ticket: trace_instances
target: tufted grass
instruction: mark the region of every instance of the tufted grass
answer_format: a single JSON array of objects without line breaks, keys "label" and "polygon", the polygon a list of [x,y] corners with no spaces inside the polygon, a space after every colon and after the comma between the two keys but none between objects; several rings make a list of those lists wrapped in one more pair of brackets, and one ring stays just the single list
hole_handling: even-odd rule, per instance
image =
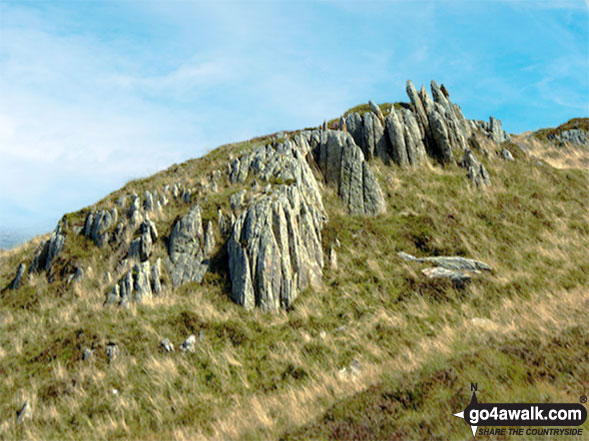
[{"label": "tufted grass", "polygon": [[[113,266],[125,250],[99,247],[79,236],[70,235],[56,268],[83,265],[86,276],[79,285],[67,285],[61,276],[51,285],[43,274],[27,277],[22,289],[0,293],[0,439],[334,439],[381,439],[465,439],[470,433],[465,423],[450,416],[464,407],[470,382],[477,380],[485,401],[532,400],[575,401],[587,388],[587,293],[589,266],[586,257],[589,240],[587,170],[538,166],[534,159],[522,154],[514,163],[498,160],[494,151],[484,161],[494,186],[481,191],[471,187],[462,168],[429,165],[407,171],[375,161],[371,164],[386,197],[388,213],[374,218],[347,215],[332,188],[323,188],[324,204],[330,216],[322,234],[325,251],[337,241],[338,268],[325,267],[323,284],[300,294],[289,313],[246,312],[228,299],[229,282],[220,242],[215,266],[201,284],[188,284],[174,291],[169,286],[149,304],[118,310],[101,306],[109,286],[103,279],[104,270]],[[177,181],[190,188],[215,169],[224,167],[229,156],[258,142],[217,149],[204,158],[175,166],[149,179],[134,181],[97,204],[109,207],[121,194],[140,193]],[[425,265],[403,261],[396,255],[400,250],[420,256],[453,254],[475,258],[493,266],[493,272],[479,275],[462,291],[448,283],[426,280],[420,271]],[[26,261],[41,241],[37,240],[0,256],[0,288],[9,283],[20,261]],[[156,246],[155,256],[165,257],[166,236],[175,218],[192,205],[173,201],[155,221],[161,237]],[[224,208],[229,194],[242,188],[222,180],[217,194],[199,198],[205,218],[215,220],[218,206]],[[33,419],[27,425],[15,426],[15,412],[27,398],[33,405]],[[194,354],[183,354],[177,349],[186,337],[203,333]],[[361,373],[351,380],[337,372],[358,359]],[[111,341],[120,346],[119,358],[109,365],[104,350]],[[177,348],[173,354],[164,354],[158,342],[167,336]],[[83,222],[85,211],[68,216],[71,226]],[[80,359],[85,346],[95,348],[91,361]]]}]

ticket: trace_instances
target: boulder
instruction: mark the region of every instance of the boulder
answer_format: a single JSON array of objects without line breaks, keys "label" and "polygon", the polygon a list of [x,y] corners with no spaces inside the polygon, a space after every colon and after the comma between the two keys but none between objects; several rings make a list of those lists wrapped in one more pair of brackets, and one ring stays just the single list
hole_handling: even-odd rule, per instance
[{"label": "boulder", "polygon": [[180,349],[183,352],[194,353],[196,350],[196,335],[192,334],[181,344]]},{"label": "boulder", "polygon": [[488,173],[484,165],[479,162],[474,155],[470,149],[465,151],[464,159],[462,162],[462,166],[467,169],[467,177],[478,187],[485,187],[490,185],[490,178]]},{"label": "boulder", "polygon": [[473,259],[456,256],[439,256],[419,258],[403,252],[399,252],[398,256],[405,260],[423,263],[431,263],[439,267],[451,270],[485,271],[491,271],[492,269],[490,266],[484,263]]},{"label": "boulder", "polygon": [[172,344],[168,338],[165,338],[160,341],[160,346],[165,352],[169,353],[174,352],[175,349],[173,344]]}]

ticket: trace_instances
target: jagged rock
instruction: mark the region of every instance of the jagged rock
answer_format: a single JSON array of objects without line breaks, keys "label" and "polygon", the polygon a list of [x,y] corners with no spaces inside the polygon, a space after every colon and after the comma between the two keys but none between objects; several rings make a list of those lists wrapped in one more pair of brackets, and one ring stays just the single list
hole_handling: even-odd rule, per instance
[{"label": "jagged rock", "polygon": [[23,263],[21,263],[18,268],[15,276],[11,283],[9,284],[8,288],[11,289],[18,289],[20,286],[22,281],[22,277],[26,270],[26,265]]},{"label": "jagged rock", "polygon": [[196,335],[192,334],[183,342],[180,348],[181,351],[185,352],[194,353],[196,349]]},{"label": "jagged rock", "polygon": [[218,226],[221,233],[224,237],[230,230],[230,225],[227,224],[227,222],[226,218],[221,209],[218,209]]},{"label": "jagged rock", "polygon": [[186,203],[190,203],[192,196],[192,194],[190,190],[185,190],[182,196],[183,201]]},{"label": "jagged rock", "polygon": [[106,346],[106,353],[108,361],[109,364],[115,361],[117,358],[119,354],[119,350],[118,346],[114,343],[108,343]]},{"label": "jagged rock", "polygon": [[201,211],[199,206],[195,205],[188,214],[176,221],[169,238],[168,252],[170,260],[168,264],[173,285],[176,286],[191,281],[200,282],[209,268],[207,257],[204,251],[204,235],[202,226]]},{"label": "jagged rock", "polygon": [[421,133],[416,119],[413,113],[406,109],[395,109],[393,106],[387,120],[387,132],[391,147],[390,153],[394,162],[403,167],[409,165],[418,165],[424,162],[426,156],[426,152]]},{"label": "jagged rock", "polygon": [[354,113],[347,116],[345,123],[347,130],[353,138],[355,143],[360,147],[367,160],[378,157],[387,163],[389,159],[387,139],[383,125],[385,123],[379,108],[380,117],[376,114],[371,112],[367,112],[362,115]]},{"label": "jagged rock", "polygon": [[158,237],[157,228],[156,230],[155,224],[147,217],[142,223],[140,228],[141,234],[139,241],[138,250],[139,256],[141,261],[145,261],[149,259],[153,250],[153,244],[157,241]]},{"label": "jagged rock", "polygon": [[292,185],[288,186],[283,185],[270,195],[264,197],[253,204],[237,218],[232,228],[232,232],[227,245],[233,300],[248,309],[258,306],[264,310],[276,310],[280,308],[288,308],[301,290],[321,280],[321,269],[323,265],[323,256],[320,233],[324,218],[322,206],[310,204],[299,186]]},{"label": "jagged rock", "polygon": [[382,125],[384,122],[384,116],[379,106],[375,104],[372,100],[369,100],[369,107],[371,112],[376,115]]},{"label": "jagged rock", "polygon": [[111,209],[113,210],[102,210],[88,213],[82,232],[83,235],[91,240],[98,246],[102,246],[107,241],[109,236],[107,230],[116,223],[118,216],[116,208]]},{"label": "jagged rock", "polygon": [[140,211],[141,207],[141,201],[139,197],[135,194],[134,196],[133,194],[133,199],[131,204],[129,208],[128,215],[131,219],[133,216],[134,212],[139,211]]},{"label": "jagged rock", "polygon": [[144,203],[144,207],[146,212],[153,211],[154,207],[154,198],[152,194],[149,190],[146,190],[144,194],[145,199]]},{"label": "jagged rock", "polygon": [[491,116],[490,119],[490,136],[493,141],[499,144],[507,140],[506,139],[502,127],[501,121]]},{"label": "jagged rock", "polygon": [[204,244],[203,251],[206,256],[210,256],[215,246],[215,240],[212,222],[209,219],[204,235]]},{"label": "jagged rock", "polygon": [[315,148],[315,157],[327,183],[335,185],[339,195],[348,209],[353,214],[364,214],[375,215],[386,211],[386,206],[382,192],[368,165],[365,161],[363,153],[354,142],[353,138],[346,132],[328,130],[321,133],[319,144]]},{"label": "jagged rock", "polygon": [[571,144],[589,146],[589,137],[586,131],[582,129],[569,129],[567,130],[563,130],[562,132],[548,135],[548,139],[555,141],[559,143],[569,143]]},{"label": "jagged rock", "polygon": [[160,294],[162,290],[161,281],[161,260],[162,259],[158,258],[153,266],[152,265],[151,273],[153,289],[153,293],[158,294]]},{"label": "jagged rock", "polygon": [[32,408],[27,399],[19,411],[17,411],[17,424],[21,424],[25,423],[26,420],[30,420],[32,417]]},{"label": "jagged rock", "polygon": [[78,283],[82,280],[84,276],[84,272],[82,268],[78,266],[76,266],[74,271],[72,274],[68,275],[68,277],[66,281],[67,284],[74,282],[74,283]]},{"label": "jagged rock", "polygon": [[403,252],[399,252],[398,255],[405,260],[423,263],[431,263],[437,266],[452,270],[484,271],[491,271],[492,269],[490,266],[484,263],[473,259],[456,256],[439,256],[419,258]]},{"label": "jagged rock", "polygon": [[490,178],[488,173],[485,167],[475,157],[471,150],[466,150],[465,153],[464,159],[462,163],[467,170],[467,176],[477,187],[481,187],[490,185]]},{"label": "jagged rock", "polygon": [[62,232],[62,227],[60,223],[52,233],[49,239],[42,244],[38,249],[33,259],[29,269],[29,273],[39,272],[50,268],[52,262],[59,254],[63,248],[65,241],[65,237]]},{"label": "jagged rock", "polygon": [[504,148],[501,153],[501,154],[503,158],[504,159],[508,161],[514,161],[514,159],[510,151]]},{"label": "jagged rock", "polygon": [[160,346],[165,352],[170,353],[175,351],[173,350],[175,350],[173,345],[168,338],[165,338],[160,341]]},{"label": "jagged rock", "polygon": [[134,291],[134,299],[137,303],[141,303],[147,300],[150,300],[152,296],[152,291],[150,281],[150,273],[151,275],[149,260],[141,263],[135,264],[133,269],[134,277],[134,283],[133,287]]},{"label": "jagged rock", "polygon": [[232,210],[236,210],[240,208],[243,204],[246,193],[247,193],[246,190],[241,190],[231,195],[229,199]]}]

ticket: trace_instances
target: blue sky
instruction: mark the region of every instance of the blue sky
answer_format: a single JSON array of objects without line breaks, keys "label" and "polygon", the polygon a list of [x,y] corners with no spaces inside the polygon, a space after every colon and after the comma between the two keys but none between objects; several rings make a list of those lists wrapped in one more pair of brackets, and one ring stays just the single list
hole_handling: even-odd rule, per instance
[{"label": "blue sky", "polygon": [[589,115],[589,12],[586,0],[452,1],[213,1],[0,1],[0,231],[16,231],[24,237],[50,230],[62,214],[93,203],[132,178],[149,175],[176,162],[202,155],[219,145],[277,131],[317,125],[370,98],[378,102],[405,100],[405,81],[410,78],[418,85],[434,79],[445,84],[468,118],[487,119],[490,114],[502,119],[507,132],[517,132],[560,124],[572,117]]}]

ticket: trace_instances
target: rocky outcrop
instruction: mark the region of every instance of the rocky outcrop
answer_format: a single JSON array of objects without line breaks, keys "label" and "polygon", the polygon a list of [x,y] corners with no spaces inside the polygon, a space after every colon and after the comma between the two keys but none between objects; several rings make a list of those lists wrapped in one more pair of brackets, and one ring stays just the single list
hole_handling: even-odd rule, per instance
[{"label": "rocky outcrop", "polygon": [[384,118],[380,108],[371,102],[371,111],[363,114],[353,113],[348,115],[345,120],[346,131],[350,133],[353,138],[355,143],[359,146],[367,159],[369,160],[374,157],[378,157],[387,162],[389,158],[387,137],[385,135]]},{"label": "rocky outcrop", "polygon": [[146,219],[140,224],[140,236],[131,243],[129,251],[129,257],[138,257],[142,262],[148,260],[152,253],[154,244],[158,238],[158,233],[155,224],[146,215]]},{"label": "rocky outcrop", "polygon": [[[151,299],[156,287],[160,281],[154,277],[158,275],[159,268],[154,272],[150,267],[149,261],[134,264],[132,271],[128,271],[119,281],[106,296],[105,306],[114,304],[123,307],[128,307],[131,302],[141,303]],[[160,265],[156,261],[156,265]]]},{"label": "rocky outcrop", "polygon": [[101,246],[108,241],[109,235],[108,230],[116,223],[118,216],[116,208],[109,210],[101,210],[88,213],[82,232],[83,235],[93,241],[97,246]]},{"label": "rocky outcrop", "polygon": [[270,190],[256,196],[247,209],[241,212],[232,224],[231,231],[227,246],[233,300],[248,309],[257,306],[264,310],[276,310],[280,308],[288,308],[301,290],[319,281],[322,273],[323,261],[323,252],[321,244],[321,231],[326,218],[318,185],[305,156],[312,150],[305,137],[299,136],[292,140],[273,146],[265,146],[234,160],[228,170],[231,181],[242,182],[249,176],[274,184]]},{"label": "rocky outcrop", "polygon": [[563,144],[569,143],[571,144],[583,146],[589,146],[589,137],[586,131],[582,129],[570,129],[568,130],[564,130],[559,133],[553,134],[548,135],[548,139],[555,142]]},{"label": "rocky outcrop", "polygon": [[390,153],[393,161],[398,165],[403,167],[409,165],[416,166],[426,161],[426,151],[423,139],[423,136],[414,113],[407,109],[397,109],[393,106],[387,120],[387,132],[391,146]]},{"label": "rocky outcrop", "polygon": [[490,185],[490,178],[488,173],[484,165],[479,162],[474,155],[469,149],[465,151],[464,159],[462,163],[463,167],[467,169],[467,177],[478,187],[485,187]]},{"label": "rocky outcrop", "polygon": [[49,270],[53,261],[57,257],[64,247],[65,239],[62,228],[61,222],[52,233],[48,240],[41,244],[33,258],[29,271],[30,273],[39,272],[45,270]]},{"label": "rocky outcrop", "polygon": [[169,240],[168,249],[169,260],[168,267],[173,285],[178,286],[189,281],[201,282],[209,267],[208,255],[205,251],[206,240],[202,225],[201,208],[197,203],[185,216],[175,221]]},{"label": "rocky outcrop", "polygon": [[341,131],[327,130],[322,132],[319,137],[314,139],[315,146],[314,151],[314,156],[327,184],[335,186],[338,194],[351,214],[362,214],[375,215],[386,211],[386,206],[382,192],[360,149],[355,143],[350,134]]},{"label": "rocky outcrop", "polygon": [[309,203],[296,185],[282,185],[273,193],[259,200],[237,217],[227,245],[233,300],[247,309],[257,306],[266,311],[289,307],[300,291],[310,285],[318,282],[321,278],[323,263],[323,252],[321,244],[322,214],[320,208]]},{"label": "rocky outcrop", "polygon": [[489,122],[483,121],[473,121],[475,127],[479,129],[483,134],[489,138],[494,142],[500,144],[511,139],[509,136],[502,128],[502,124],[500,120],[490,115]]}]

